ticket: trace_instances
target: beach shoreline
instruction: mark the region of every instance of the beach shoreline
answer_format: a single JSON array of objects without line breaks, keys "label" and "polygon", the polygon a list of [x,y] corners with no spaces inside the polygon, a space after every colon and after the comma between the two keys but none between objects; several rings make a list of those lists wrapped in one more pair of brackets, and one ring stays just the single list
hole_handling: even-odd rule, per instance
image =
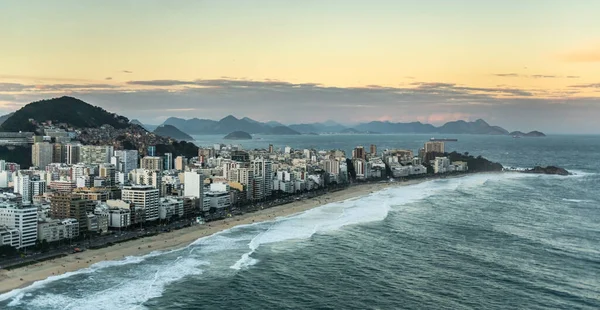
[{"label": "beach shoreline", "polygon": [[188,246],[197,240],[237,226],[270,221],[278,218],[290,216],[296,214],[331,203],[344,201],[364,196],[390,187],[416,185],[436,178],[427,178],[396,182],[386,182],[362,184],[308,199],[298,201],[232,217],[226,219],[214,221],[164,233],[154,236],[132,240],[99,249],[90,249],[80,253],[71,254],[65,257],[57,258],[10,270],[0,269],[0,295],[19,288],[23,288],[43,280],[87,268],[99,262],[122,260],[128,257],[142,256],[159,251],[163,252],[183,248]]}]

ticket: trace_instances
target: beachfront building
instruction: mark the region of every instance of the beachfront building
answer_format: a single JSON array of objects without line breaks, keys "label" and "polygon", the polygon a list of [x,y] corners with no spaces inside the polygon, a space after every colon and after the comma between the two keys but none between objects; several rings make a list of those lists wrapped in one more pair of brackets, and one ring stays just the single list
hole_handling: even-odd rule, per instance
[{"label": "beachfront building", "polygon": [[159,211],[159,218],[164,220],[165,219],[169,219],[174,216],[182,217],[184,214],[184,204],[183,199],[179,199],[175,197],[166,197],[160,198]]},{"label": "beachfront building", "polygon": [[190,197],[199,198],[203,197],[204,177],[201,173],[197,171],[191,172],[184,172],[184,197]]},{"label": "beachfront building", "polygon": [[450,160],[446,157],[436,157],[433,163],[434,173],[438,174],[439,173],[444,173],[451,172],[450,164]]},{"label": "beachfront building", "polygon": [[154,221],[159,219],[159,190],[151,186],[137,186],[125,186],[122,191],[122,200],[127,201],[133,203],[137,207],[141,207],[144,212],[144,221]]},{"label": "beachfront building", "polygon": [[85,199],[76,194],[70,193],[55,193],[50,199],[51,210],[50,214],[51,218],[58,219],[70,219],[68,218],[76,219],[79,224],[79,229],[82,233],[88,230],[87,223],[87,212],[91,211],[95,208],[95,204],[92,200]]},{"label": "beachfront building", "polygon": [[79,236],[79,222],[75,219],[47,219],[47,220],[39,222],[38,227],[38,239],[41,241],[46,240],[46,242],[54,242],[59,241],[65,239],[71,239],[75,238]]},{"label": "beachfront building", "polygon": [[20,237],[19,230],[15,228],[12,228],[6,225],[0,225],[0,246],[4,246],[5,245],[10,246],[14,248],[19,248],[20,244]]},{"label": "beachfront building", "polygon": [[440,141],[429,141],[424,144],[424,149],[426,153],[434,153],[443,154],[445,151],[445,146],[444,142]]},{"label": "beachfront building", "polygon": [[460,161],[454,161],[453,163],[452,161],[452,166],[454,166],[454,170],[458,172],[464,172],[468,171],[468,166],[466,162]]},{"label": "beachfront building", "polygon": [[18,230],[19,234],[19,239],[18,248],[33,246],[36,244],[37,238],[37,228],[38,220],[37,207],[29,205],[23,205],[19,196],[3,196],[0,202],[0,226],[5,226],[9,228]]},{"label": "beachfront building", "polygon": [[202,210],[204,211],[208,211],[213,208],[219,211],[229,208],[231,205],[231,197],[229,193],[225,192],[210,191],[205,194],[204,200],[204,204]]},{"label": "beachfront building", "polygon": [[110,209],[109,210],[109,222],[108,224],[110,228],[125,228],[130,226],[131,224],[131,212],[129,209],[119,208],[112,208]]}]

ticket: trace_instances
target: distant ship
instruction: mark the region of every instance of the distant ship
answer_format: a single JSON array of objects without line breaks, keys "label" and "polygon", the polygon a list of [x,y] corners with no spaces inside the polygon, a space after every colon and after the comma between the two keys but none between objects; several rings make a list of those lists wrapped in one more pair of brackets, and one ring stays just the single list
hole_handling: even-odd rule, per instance
[{"label": "distant ship", "polygon": [[430,141],[437,141],[450,142],[454,142],[458,141],[458,139],[446,138],[431,138]]}]

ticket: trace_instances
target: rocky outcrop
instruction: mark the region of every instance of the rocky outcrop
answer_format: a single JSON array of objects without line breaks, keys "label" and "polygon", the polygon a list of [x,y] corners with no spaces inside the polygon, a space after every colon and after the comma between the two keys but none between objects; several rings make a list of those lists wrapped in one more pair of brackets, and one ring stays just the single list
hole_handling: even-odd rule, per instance
[{"label": "rocky outcrop", "polygon": [[565,176],[572,175],[572,173],[568,172],[566,169],[554,166],[540,167],[542,166],[537,166],[533,168],[523,171],[525,173],[541,174],[558,175]]}]

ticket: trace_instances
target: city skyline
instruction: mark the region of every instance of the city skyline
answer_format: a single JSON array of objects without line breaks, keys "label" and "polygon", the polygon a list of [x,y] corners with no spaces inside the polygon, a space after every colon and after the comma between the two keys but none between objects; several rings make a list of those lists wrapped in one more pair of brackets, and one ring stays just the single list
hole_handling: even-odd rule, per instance
[{"label": "city skyline", "polygon": [[294,3],[274,1],[243,2],[229,1],[182,1],[175,4],[156,1],[111,1],[101,2],[63,1],[59,3],[6,1],[0,4],[0,10],[8,13],[0,22],[3,47],[0,51],[0,113],[9,113],[35,100],[69,95],[114,112],[152,124],[158,124],[168,117],[219,119],[227,115],[246,116],[261,121],[275,120],[287,123],[319,122],[330,119],[345,124],[379,120],[399,122],[419,121],[437,125],[458,119],[473,120],[480,118],[501,127],[567,133],[597,133],[600,128],[596,120],[600,115],[600,38],[592,29],[600,29],[600,23],[594,15],[600,3],[553,1],[540,6],[537,1],[506,1],[499,3],[468,1],[414,3],[406,1],[339,1]]}]

